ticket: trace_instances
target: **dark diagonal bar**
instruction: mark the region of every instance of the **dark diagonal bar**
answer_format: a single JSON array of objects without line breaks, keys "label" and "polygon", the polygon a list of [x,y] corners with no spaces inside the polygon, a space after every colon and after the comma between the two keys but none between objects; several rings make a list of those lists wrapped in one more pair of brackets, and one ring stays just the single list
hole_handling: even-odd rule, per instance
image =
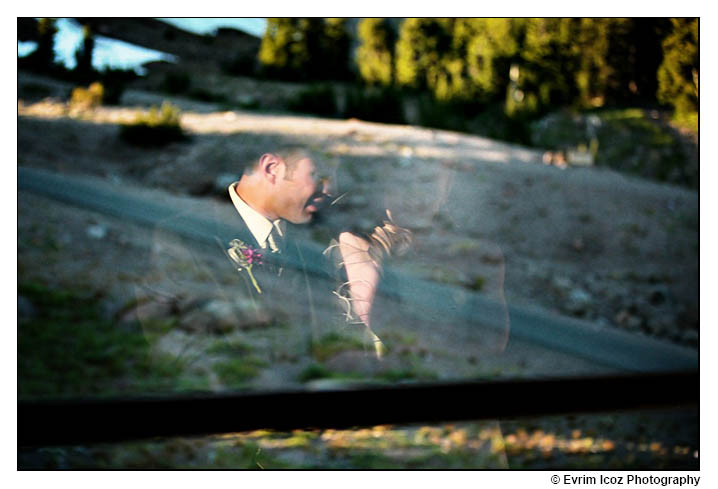
[{"label": "dark diagonal bar", "polygon": [[535,380],[512,380],[384,387],[359,387],[348,390],[320,391],[293,391],[153,398],[86,400],[22,401],[18,402],[18,446],[22,447],[126,441],[156,437],[204,435],[262,429],[287,430],[307,428],[344,428],[382,424],[430,423],[467,420],[498,419],[531,416],[697,406],[699,399],[699,376],[697,372]]}]

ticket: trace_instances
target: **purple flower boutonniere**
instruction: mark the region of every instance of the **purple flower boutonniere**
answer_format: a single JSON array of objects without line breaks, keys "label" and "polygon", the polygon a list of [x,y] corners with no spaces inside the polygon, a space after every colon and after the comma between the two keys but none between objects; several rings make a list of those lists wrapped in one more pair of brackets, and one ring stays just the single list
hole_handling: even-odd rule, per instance
[{"label": "purple flower boutonniere", "polygon": [[246,270],[249,277],[258,293],[262,293],[260,288],[252,272],[253,265],[263,265],[262,255],[257,249],[237,239],[234,239],[229,243],[230,247],[227,251],[229,256],[236,265],[239,272]]}]

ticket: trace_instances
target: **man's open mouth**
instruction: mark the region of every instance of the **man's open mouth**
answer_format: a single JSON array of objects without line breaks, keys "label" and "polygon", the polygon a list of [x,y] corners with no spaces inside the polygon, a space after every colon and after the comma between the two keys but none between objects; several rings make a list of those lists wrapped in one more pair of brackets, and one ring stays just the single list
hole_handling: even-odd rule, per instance
[{"label": "man's open mouth", "polygon": [[313,213],[318,212],[324,209],[327,205],[330,200],[330,196],[326,194],[322,193],[316,193],[309,198],[305,207],[306,210]]}]

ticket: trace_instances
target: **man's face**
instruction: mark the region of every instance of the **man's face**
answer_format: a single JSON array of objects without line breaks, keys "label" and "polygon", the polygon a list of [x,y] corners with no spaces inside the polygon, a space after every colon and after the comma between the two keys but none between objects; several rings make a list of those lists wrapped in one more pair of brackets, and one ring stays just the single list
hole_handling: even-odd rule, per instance
[{"label": "man's face", "polygon": [[279,217],[295,224],[300,224],[309,222],[325,200],[325,196],[318,189],[318,181],[314,163],[310,158],[304,157],[295,163],[293,171],[287,172],[286,162],[281,165],[284,167],[283,176],[279,181],[276,211]]}]

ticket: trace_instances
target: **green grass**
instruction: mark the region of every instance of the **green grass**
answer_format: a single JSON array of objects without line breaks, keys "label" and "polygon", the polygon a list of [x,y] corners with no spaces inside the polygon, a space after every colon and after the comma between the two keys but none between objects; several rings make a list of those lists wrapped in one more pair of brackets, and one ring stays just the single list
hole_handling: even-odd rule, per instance
[{"label": "green grass", "polygon": [[253,348],[251,346],[236,340],[232,341],[222,340],[217,340],[207,348],[207,353],[225,355],[242,355],[251,352]]},{"label": "green grass", "polygon": [[380,373],[374,377],[380,380],[385,380],[389,382],[396,382],[410,380],[424,381],[435,380],[439,377],[436,373],[429,370],[415,367],[408,367],[406,368],[393,369]]},{"label": "green grass", "polygon": [[98,297],[87,296],[77,291],[55,290],[36,283],[19,284],[18,293],[32,301],[37,313],[33,318],[21,318],[18,322],[18,398],[81,396],[100,396],[173,389],[185,369],[181,360],[151,353],[149,345],[141,329],[136,323],[120,325],[102,316]]},{"label": "green grass", "polygon": [[368,375],[357,372],[337,372],[330,369],[320,363],[313,363],[304,368],[300,373],[297,379],[301,382],[308,382],[321,379],[352,380],[369,382],[392,383],[409,380],[418,381],[423,381],[436,380],[439,376],[434,372],[417,365],[418,362],[412,358],[408,358],[408,365],[393,369],[389,369],[372,375]]},{"label": "green grass", "polygon": [[337,374],[331,371],[327,368],[320,364],[312,363],[301,371],[297,379],[301,382],[309,382],[315,380],[329,378],[337,378]]},{"label": "green grass", "polygon": [[229,387],[240,387],[247,381],[257,377],[260,373],[262,368],[268,364],[254,355],[246,355],[237,356],[215,363],[212,368],[222,382]]},{"label": "green grass", "polygon": [[343,351],[362,350],[366,347],[363,342],[355,338],[341,335],[338,333],[333,332],[325,335],[315,341],[310,341],[309,349],[312,358],[322,362]]}]

